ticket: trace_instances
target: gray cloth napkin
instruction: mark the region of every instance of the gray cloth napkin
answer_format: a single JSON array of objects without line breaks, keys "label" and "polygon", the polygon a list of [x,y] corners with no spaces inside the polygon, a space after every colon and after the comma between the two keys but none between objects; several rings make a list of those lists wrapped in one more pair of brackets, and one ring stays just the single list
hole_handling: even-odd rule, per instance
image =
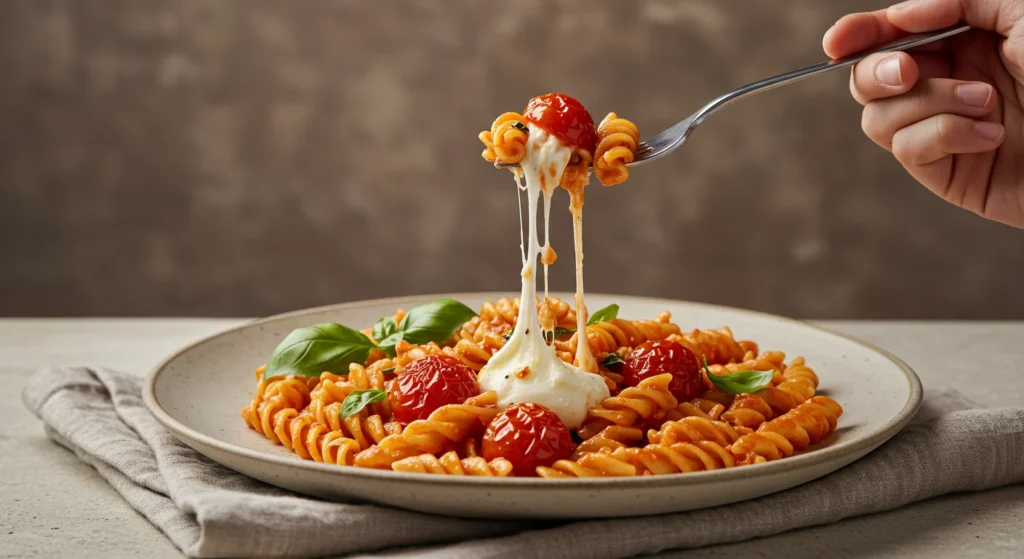
[{"label": "gray cloth napkin", "polygon": [[370,553],[360,557],[516,558],[537,556],[588,559],[614,558],[745,540],[886,510],[947,493],[988,489],[1024,481],[1024,409],[966,410],[973,405],[955,392],[928,394],[916,422],[872,454],[828,476],[802,486],[754,500],[710,509],[651,517],[573,522],[504,522],[446,518],[373,505],[332,503],[299,496],[238,474],[211,461],[176,440],[151,417],[142,403],[139,378],[110,370],[84,368],[42,370],[30,380],[22,396],[26,407],[44,421],[48,435],[96,469],[132,506],[166,534],[186,554],[197,557],[302,557]]}]

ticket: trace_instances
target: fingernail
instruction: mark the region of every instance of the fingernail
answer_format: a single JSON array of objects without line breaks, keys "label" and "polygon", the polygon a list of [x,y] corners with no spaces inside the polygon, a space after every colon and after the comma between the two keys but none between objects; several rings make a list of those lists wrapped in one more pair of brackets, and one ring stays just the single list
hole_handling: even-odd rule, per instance
[{"label": "fingernail", "polygon": [[985,107],[991,97],[992,89],[988,84],[982,83],[971,83],[956,86],[954,90],[954,95],[958,100],[966,105],[979,108]]},{"label": "fingernail", "polygon": [[998,140],[1003,135],[1003,126],[997,123],[985,121],[976,121],[974,124],[974,131],[985,140],[994,141]]},{"label": "fingernail", "polygon": [[881,84],[889,86],[898,86],[902,85],[902,80],[899,55],[893,55],[884,59],[877,64],[875,68],[875,77]]},{"label": "fingernail", "polygon": [[890,7],[889,10],[899,11],[907,9],[912,7],[920,2],[920,0],[906,0],[906,1],[896,4]]}]

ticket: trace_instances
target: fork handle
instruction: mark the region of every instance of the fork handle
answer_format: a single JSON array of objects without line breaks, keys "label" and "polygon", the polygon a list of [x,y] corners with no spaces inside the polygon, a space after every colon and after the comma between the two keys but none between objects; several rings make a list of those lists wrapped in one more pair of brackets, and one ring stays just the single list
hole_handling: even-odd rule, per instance
[{"label": "fork handle", "polygon": [[723,107],[743,97],[766,91],[830,71],[851,66],[871,55],[879,52],[900,51],[907,50],[956,35],[971,29],[969,25],[958,25],[940,30],[921,34],[912,35],[891,43],[863,51],[844,58],[831,60],[752,83],[716,98],[706,105],[692,117],[691,128],[695,128],[708,116]]}]

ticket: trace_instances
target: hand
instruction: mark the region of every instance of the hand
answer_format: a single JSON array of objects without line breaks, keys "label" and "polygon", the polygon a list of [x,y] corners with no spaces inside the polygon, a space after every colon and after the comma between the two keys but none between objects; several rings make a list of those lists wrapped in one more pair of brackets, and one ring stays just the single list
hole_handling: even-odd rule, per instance
[{"label": "hand", "polygon": [[1024,228],[1024,0],[911,0],[877,12],[852,14],[842,18],[824,35],[823,46],[829,57],[838,58],[912,34],[939,29],[964,21],[976,28],[944,41],[924,46],[910,53],[878,53],[855,65],[851,79],[851,93],[864,107],[861,126],[868,137],[891,153],[917,181],[949,202],[993,220]]}]

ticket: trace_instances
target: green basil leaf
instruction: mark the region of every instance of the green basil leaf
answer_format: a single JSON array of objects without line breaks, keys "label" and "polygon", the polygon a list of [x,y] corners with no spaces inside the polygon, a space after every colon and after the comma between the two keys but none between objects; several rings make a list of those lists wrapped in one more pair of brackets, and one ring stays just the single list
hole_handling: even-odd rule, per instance
[{"label": "green basil leaf", "polygon": [[352,363],[364,363],[374,346],[370,339],[361,333],[336,323],[325,323],[294,330],[278,345],[267,365],[263,379],[289,374],[316,377],[326,370],[341,375],[348,374],[348,365]]},{"label": "green basil leaf", "polygon": [[366,390],[358,390],[351,393],[345,398],[342,404],[339,417],[344,418],[358,413],[370,404],[382,402],[386,396],[385,390],[371,389]]},{"label": "green basil leaf", "polygon": [[[408,312],[402,321],[396,334],[402,339],[412,344],[425,344],[431,342],[442,343],[448,339],[466,322],[476,315],[474,311],[462,303],[451,299],[440,299],[430,303],[415,307]],[[390,344],[392,336],[387,339]],[[395,340],[392,346],[399,340]]]},{"label": "green basil leaf", "polygon": [[396,357],[395,347],[398,342],[402,340],[402,334],[400,331],[392,334],[379,341],[377,347],[386,353],[390,357]]},{"label": "green basil leaf", "polygon": [[704,366],[705,374],[716,387],[724,392],[732,394],[744,394],[756,392],[768,386],[774,376],[774,370],[761,371],[751,370],[741,371],[725,375],[713,375],[704,356]]},{"label": "green basil leaf", "polygon": [[512,336],[513,332],[514,334],[514,329],[503,335],[503,338],[506,342],[509,341]]},{"label": "green basil leaf", "polygon": [[587,322],[587,326],[607,321],[617,318],[619,307],[617,304],[611,304],[593,313]]},{"label": "green basil leaf", "polygon": [[601,365],[608,369],[613,371],[617,371],[625,362],[618,354],[614,353],[609,353],[603,361],[602,359]]},{"label": "green basil leaf", "polygon": [[396,369],[395,365],[381,370],[380,372],[385,374],[394,372]]},{"label": "green basil leaf", "polygon": [[568,334],[572,334],[576,332],[576,329],[572,329],[560,327],[555,327],[553,331],[543,331],[544,338],[549,342],[551,342],[555,339],[564,335]]},{"label": "green basil leaf", "polygon": [[398,326],[393,317],[383,317],[375,323],[372,329],[373,338],[379,342],[389,337],[398,331]]}]

